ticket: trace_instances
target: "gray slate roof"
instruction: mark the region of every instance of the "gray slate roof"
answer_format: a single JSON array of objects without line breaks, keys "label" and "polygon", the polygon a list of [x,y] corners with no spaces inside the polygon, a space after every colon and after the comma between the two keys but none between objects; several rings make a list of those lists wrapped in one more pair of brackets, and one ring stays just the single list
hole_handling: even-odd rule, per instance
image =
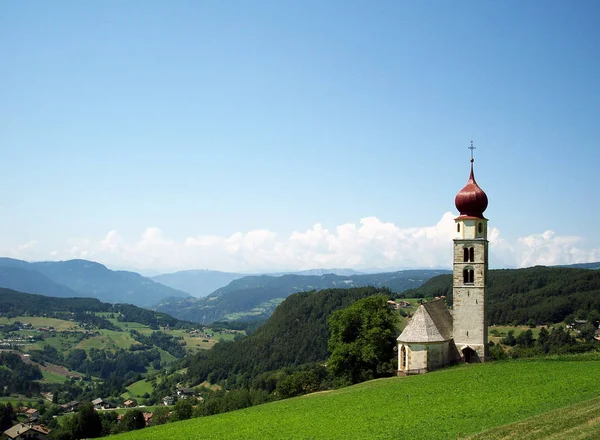
[{"label": "gray slate roof", "polygon": [[442,342],[452,339],[453,335],[453,324],[452,317],[443,300],[437,300],[427,303],[421,304],[404,330],[396,340],[400,342],[413,343]]}]

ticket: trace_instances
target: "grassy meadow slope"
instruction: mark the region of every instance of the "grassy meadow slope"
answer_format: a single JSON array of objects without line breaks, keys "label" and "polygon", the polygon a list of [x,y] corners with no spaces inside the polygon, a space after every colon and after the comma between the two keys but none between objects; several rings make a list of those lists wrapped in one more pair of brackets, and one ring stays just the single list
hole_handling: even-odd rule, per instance
[{"label": "grassy meadow slope", "polygon": [[506,425],[479,433],[469,437],[469,440],[557,440],[567,439],[572,440],[595,439],[600,438],[600,396],[586,401],[529,418],[523,421]]},{"label": "grassy meadow slope", "polygon": [[375,380],[335,391],[315,394],[281,401],[214,416],[159,426],[116,436],[114,440],[223,439],[307,438],[450,439],[471,435],[595,398],[600,391],[600,356],[596,354],[571,358],[487,363],[478,365],[463,365],[419,376]]}]

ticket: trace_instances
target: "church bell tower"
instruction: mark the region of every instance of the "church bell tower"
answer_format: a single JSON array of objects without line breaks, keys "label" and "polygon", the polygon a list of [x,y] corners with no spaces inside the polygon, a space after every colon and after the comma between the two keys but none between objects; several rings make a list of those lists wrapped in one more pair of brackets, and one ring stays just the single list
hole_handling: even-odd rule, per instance
[{"label": "church bell tower", "polygon": [[474,178],[473,165],[474,161],[473,154],[474,146],[471,140],[471,160],[470,174],[467,184],[455,197],[455,206],[461,214],[455,219],[456,229],[456,236],[454,240],[453,265],[453,336],[456,347],[462,359],[466,362],[481,362],[485,360],[488,351],[487,338],[487,324],[485,315],[486,305],[485,295],[488,272],[488,259],[487,220],[483,215],[488,205],[488,200],[484,191],[479,187]]}]

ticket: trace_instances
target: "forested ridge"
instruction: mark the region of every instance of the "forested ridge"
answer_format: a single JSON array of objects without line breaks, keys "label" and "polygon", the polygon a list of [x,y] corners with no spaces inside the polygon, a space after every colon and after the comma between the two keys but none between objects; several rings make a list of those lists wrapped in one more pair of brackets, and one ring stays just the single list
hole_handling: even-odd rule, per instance
[{"label": "forested ridge", "polygon": [[112,324],[108,321],[98,316],[94,316],[94,313],[106,312],[119,314],[118,319],[123,321],[136,322],[155,327],[167,325],[173,327],[187,326],[192,324],[177,319],[167,314],[153,311],[128,304],[114,304],[104,303],[94,298],[60,298],[24,293],[0,287],[0,312],[9,318],[19,316],[42,316],[60,319],[68,319],[75,318],[80,321],[93,320],[95,325],[104,321],[100,328],[111,328]]},{"label": "forested ridge", "polygon": [[210,351],[197,353],[191,360],[188,369],[188,378],[193,383],[199,383],[205,380],[214,383],[227,379],[229,385],[239,385],[240,381],[252,381],[263,373],[287,367],[295,367],[305,364],[325,361],[328,356],[329,331],[327,321],[332,312],[347,307],[358,299],[377,294],[393,295],[388,288],[363,287],[347,289],[329,289],[316,292],[303,292],[291,295],[279,306],[265,324],[250,336],[234,342],[216,344]]},{"label": "forested ridge", "polygon": [[235,280],[204,298],[168,299],[159,304],[156,309],[181,319],[206,323],[226,319],[227,314],[245,313],[258,308],[262,310],[261,315],[253,314],[251,319],[265,319],[269,317],[279,302],[290,295],[298,292],[339,288],[366,287],[364,286],[386,287],[395,292],[401,292],[409,288],[420,286],[424,282],[434,276],[448,271],[442,270],[405,270],[396,272],[342,276],[333,274],[315,275],[304,275],[288,274],[280,276],[261,275],[257,276],[247,276]]},{"label": "forested ridge", "polygon": [[[577,315],[586,316],[592,310],[600,310],[600,271],[574,268],[536,266],[523,269],[502,269],[489,271],[488,288],[486,295],[488,323],[491,325],[514,324],[525,324],[532,320],[537,324],[555,323],[564,321],[569,315]],[[402,297],[432,297],[445,295],[448,303],[452,305],[452,275],[441,275],[431,279],[420,287],[403,292]]]}]

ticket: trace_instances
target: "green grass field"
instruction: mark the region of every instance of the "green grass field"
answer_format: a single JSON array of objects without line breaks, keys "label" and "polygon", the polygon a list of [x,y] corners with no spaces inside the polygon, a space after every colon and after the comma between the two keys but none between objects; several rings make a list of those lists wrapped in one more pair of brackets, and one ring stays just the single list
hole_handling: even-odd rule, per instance
[{"label": "green grass field", "polygon": [[26,406],[33,406],[38,399],[34,399],[21,395],[12,395],[10,396],[4,396],[0,397],[0,403],[5,404],[11,403],[12,406],[16,408],[17,404],[20,403]]},{"label": "green grass field", "polygon": [[569,439],[573,440],[594,439],[600,438],[600,397],[589,400],[527,419],[521,422],[506,425],[479,433],[468,438],[472,440],[556,440]]},{"label": "green grass field", "polygon": [[43,382],[46,383],[63,383],[67,381],[67,377],[63,375],[52,372],[47,370],[43,370],[42,372],[43,376]]},{"label": "green grass field", "polygon": [[579,403],[597,397],[600,391],[600,357],[596,355],[566,360],[538,360],[499,362],[476,365],[464,365],[419,376],[375,380],[343,389],[286,400],[210,417],[191,420],[128,433],[114,438],[123,440],[206,439],[322,438],[433,439],[452,439],[468,436]]},{"label": "green grass field", "polygon": [[40,317],[34,317],[21,316],[14,318],[10,319],[5,317],[0,317],[0,324],[11,324],[17,321],[23,323],[30,323],[34,328],[41,327],[54,327],[57,331],[70,330],[75,330],[79,329],[79,325],[77,323],[70,321],[52,318]]},{"label": "green grass field", "polygon": [[141,397],[146,393],[151,394],[153,390],[153,386],[146,379],[135,382],[127,387],[127,392],[121,395],[124,398],[129,399],[133,398],[133,399]]},{"label": "green grass field", "polygon": [[110,350],[116,350],[120,348],[127,349],[132,345],[140,344],[134,340],[128,332],[118,332],[118,331],[102,329],[99,336],[95,336],[85,339],[78,344],[76,348],[87,350],[92,348]]}]

